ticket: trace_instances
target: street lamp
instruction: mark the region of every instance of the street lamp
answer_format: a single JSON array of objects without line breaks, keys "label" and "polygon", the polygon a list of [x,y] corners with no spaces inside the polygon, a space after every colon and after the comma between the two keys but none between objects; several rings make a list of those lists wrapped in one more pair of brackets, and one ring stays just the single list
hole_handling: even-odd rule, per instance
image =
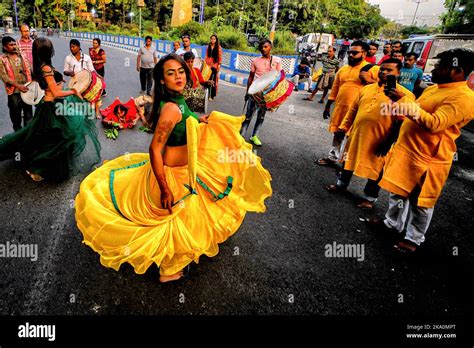
[{"label": "street lamp", "polygon": [[129,14],[130,19],[130,23],[132,23],[133,18],[134,14],[135,13],[131,12]]},{"label": "street lamp", "polygon": [[92,9],[91,12],[93,19],[95,17],[96,11],[93,7]]}]

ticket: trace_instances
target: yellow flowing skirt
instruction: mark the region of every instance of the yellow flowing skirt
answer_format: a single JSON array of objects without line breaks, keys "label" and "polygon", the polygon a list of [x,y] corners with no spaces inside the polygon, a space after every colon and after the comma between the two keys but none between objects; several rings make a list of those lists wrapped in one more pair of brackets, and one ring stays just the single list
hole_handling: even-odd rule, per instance
[{"label": "yellow flowing skirt", "polygon": [[270,173],[261,165],[261,159],[252,152],[252,146],[241,137],[239,131],[245,116],[237,117],[213,111],[209,117],[209,124],[199,123],[191,117],[187,121],[188,165],[177,167],[165,167],[166,178],[176,202],[171,213],[161,208],[160,189],[153,172],[147,153],[128,154],[106,162],[82,181],[75,203],[77,224],[84,237],[83,242],[100,254],[101,265],[119,270],[121,264],[127,262],[133,266],[136,273],[142,274],[155,262],[160,268],[160,274],[166,276],[177,273],[193,261],[198,263],[200,255],[212,257],[218,253],[218,244],[223,242],[237,231],[248,211],[263,213],[266,209],[263,201],[272,194]]}]

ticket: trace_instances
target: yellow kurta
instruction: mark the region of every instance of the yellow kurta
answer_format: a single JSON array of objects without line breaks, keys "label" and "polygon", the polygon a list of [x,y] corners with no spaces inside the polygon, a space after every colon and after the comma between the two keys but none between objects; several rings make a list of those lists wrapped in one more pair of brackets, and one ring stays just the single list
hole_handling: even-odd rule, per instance
[{"label": "yellow kurta", "polygon": [[454,155],[457,149],[455,141],[460,136],[461,128],[474,118],[474,92],[470,90],[465,81],[428,87],[415,103],[404,97],[398,101],[398,105],[406,105],[414,111],[407,115],[410,119],[405,120],[401,128],[399,138],[393,149],[384,169],[384,175],[380,185],[384,189],[396,194],[407,197],[417,186],[421,187],[421,191],[418,197],[418,206],[429,208],[434,206],[441,193],[450,171]]},{"label": "yellow kurta", "polygon": [[[347,132],[351,130],[345,150],[345,162],[344,169],[354,172],[357,176],[368,179],[377,180],[385,162],[385,157],[377,157],[375,153],[377,146],[387,138],[393,122],[395,118],[390,115],[390,106],[392,103],[388,97],[384,94],[384,86],[379,86],[377,82],[363,87],[358,97],[352,105],[341,124],[340,128]],[[411,100],[415,100],[415,96],[408,90],[397,83],[397,89],[406,94]]]},{"label": "yellow kurta", "polygon": [[[347,65],[342,67],[336,74],[334,83],[329,96],[327,100],[334,100],[335,102],[334,108],[331,115],[329,129],[330,132],[336,132],[340,125],[345,115],[354,101],[357,97],[359,92],[364,86],[361,82],[359,77],[360,71],[365,65],[370,64],[364,61],[362,63],[354,67]],[[369,71],[369,75],[374,79],[378,79],[379,66],[373,66]]]}]

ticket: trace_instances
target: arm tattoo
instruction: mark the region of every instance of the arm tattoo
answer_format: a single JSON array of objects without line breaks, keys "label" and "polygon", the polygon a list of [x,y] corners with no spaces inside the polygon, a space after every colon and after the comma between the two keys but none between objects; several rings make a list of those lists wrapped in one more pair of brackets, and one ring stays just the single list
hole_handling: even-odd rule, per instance
[{"label": "arm tattoo", "polygon": [[166,180],[166,176],[164,174],[162,175],[158,175],[157,179],[159,186],[162,192],[165,188],[168,188],[168,185]]},{"label": "arm tattoo", "polygon": [[174,127],[174,126],[173,122],[169,121],[165,121],[160,125],[158,125],[157,134],[157,141],[158,143],[162,143],[164,144],[166,142]]}]

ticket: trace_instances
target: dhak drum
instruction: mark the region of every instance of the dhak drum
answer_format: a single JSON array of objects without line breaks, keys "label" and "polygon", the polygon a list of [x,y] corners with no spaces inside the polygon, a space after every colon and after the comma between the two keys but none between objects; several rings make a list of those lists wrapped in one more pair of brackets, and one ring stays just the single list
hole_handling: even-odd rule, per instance
[{"label": "dhak drum", "polygon": [[25,84],[25,85],[28,89],[28,91],[23,93],[22,91],[21,96],[21,98],[26,104],[31,105],[36,105],[40,102],[43,97],[45,93],[44,91],[39,85],[36,81],[31,81]]},{"label": "dhak drum", "polygon": [[102,77],[95,72],[91,72],[87,70],[82,70],[74,75],[69,82],[68,86],[71,90],[73,88],[80,92],[83,98],[89,102],[93,103],[97,102],[100,98],[104,89],[106,88],[106,84]]},{"label": "dhak drum", "polygon": [[205,60],[203,60],[202,63],[201,69],[201,73],[205,81],[208,81],[210,78],[212,74],[212,70],[211,67],[207,64]]},{"label": "dhak drum", "polygon": [[279,107],[291,94],[295,86],[292,82],[286,79],[284,71],[282,69],[280,72],[272,71],[264,74],[253,82],[249,88],[248,93],[255,101],[258,105],[260,107],[268,111],[276,111]]}]

